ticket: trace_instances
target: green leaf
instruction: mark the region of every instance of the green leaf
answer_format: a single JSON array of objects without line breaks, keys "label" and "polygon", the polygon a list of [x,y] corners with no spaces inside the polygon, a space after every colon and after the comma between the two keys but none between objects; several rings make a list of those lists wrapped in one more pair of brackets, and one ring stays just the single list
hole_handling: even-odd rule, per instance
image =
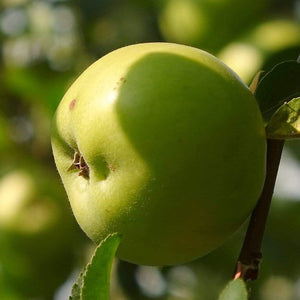
[{"label": "green leaf", "polygon": [[258,85],[264,74],[264,71],[259,71],[254,77],[249,87],[250,90],[254,95],[256,90],[258,86]]},{"label": "green leaf", "polygon": [[84,270],[79,276],[76,282],[73,286],[72,290],[72,294],[69,300],[109,300],[110,282],[110,276],[113,260],[121,239],[121,235],[117,233],[113,233],[115,234],[108,235],[98,246],[95,251],[90,263],[86,266]]},{"label": "green leaf", "polygon": [[242,279],[237,279],[229,282],[222,292],[219,298],[219,300],[247,300],[248,298],[248,294],[247,289],[245,283]]},{"label": "green leaf", "polygon": [[80,300],[81,298],[82,281],[84,272],[81,272],[78,277],[76,283],[73,285],[71,295],[69,299],[70,300]]},{"label": "green leaf", "polygon": [[117,249],[119,245],[121,239],[120,234],[115,233],[115,234],[110,235],[103,240],[97,248],[92,259],[90,264],[87,265],[85,273],[83,277],[83,284],[81,294],[82,300],[109,300],[110,282],[110,278],[112,263]]},{"label": "green leaf", "polygon": [[273,139],[287,139],[300,138],[300,97],[293,99],[287,103],[284,103],[273,115],[266,128],[267,137]]},{"label": "green leaf", "polygon": [[71,74],[64,72],[60,74],[55,73],[52,77],[51,74],[47,74],[47,80],[44,80],[45,74],[41,72],[35,71],[31,69],[20,69],[8,68],[1,74],[4,85],[7,90],[14,95],[18,96],[24,101],[28,104],[33,105],[42,105],[52,113],[55,111],[61,98],[69,84]]},{"label": "green leaf", "polygon": [[286,61],[277,65],[270,71],[263,76],[260,80],[255,91],[255,96],[257,100],[261,110],[264,120],[267,125],[272,116],[278,109],[282,105],[292,99],[300,96],[300,63],[296,61]]}]

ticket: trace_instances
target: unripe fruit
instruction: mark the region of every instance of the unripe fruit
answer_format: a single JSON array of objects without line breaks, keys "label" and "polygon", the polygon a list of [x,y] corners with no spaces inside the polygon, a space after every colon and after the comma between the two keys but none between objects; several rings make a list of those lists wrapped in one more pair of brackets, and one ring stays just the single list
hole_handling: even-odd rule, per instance
[{"label": "unripe fruit", "polygon": [[165,43],[146,43],[121,48],[105,56],[91,66],[75,81],[62,100],[54,118],[52,140],[54,157],[77,221],[90,238],[99,243],[108,233],[121,232],[122,239],[117,255],[122,259],[139,264],[154,265],[167,265],[187,262],[205,254],[219,245],[243,224],[253,208],[262,189],[265,171],[265,135],[261,115],[253,95],[237,75],[212,55],[198,49],[181,45]]},{"label": "unripe fruit", "polygon": [[230,43],[218,53],[217,57],[227,64],[231,68],[247,83],[251,82],[256,73],[261,70],[268,70],[277,64],[283,61],[297,58],[300,46],[300,27],[298,23],[292,20],[286,19],[273,19],[261,23],[245,35]]},{"label": "unripe fruit", "polygon": [[258,21],[265,13],[268,0],[258,0],[260,1],[246,0],[243,1],[235,0],[166,0],[164,1],[155,1],[158,7],[158,25],[162,35],[167,41],[181,43],[192,46],[201,47],[201,48],[215,53],[217,51],[229,42],[236,38]]},{"label": "unripe fruit", "polygon": [[0,299],[13,299],[13,296],[5,296],[5,289],[10,289],[28,299],[44,296],[50,297],[54,292],[66,279],[72,269],[75,256],[72,240],[77,237],[76,231],[72,217],[63,200],[63,194],[50,169],[40,169],[35,167],[23,168],[11,170],[0,178],[0,280],[1,287]]}]

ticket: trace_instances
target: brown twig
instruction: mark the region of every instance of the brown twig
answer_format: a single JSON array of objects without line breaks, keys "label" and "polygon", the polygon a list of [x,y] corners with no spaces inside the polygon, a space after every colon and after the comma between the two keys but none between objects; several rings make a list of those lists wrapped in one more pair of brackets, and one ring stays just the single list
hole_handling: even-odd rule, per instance
[{"label": "brown twig", "polygon": [[259,270],[260,263],[262,258],[261,247],[265,229],[266,223],[271,202],[278,170],[284,143],[284,140],[267,139],[267,154],[266,177],[262,193],[252,213],[242,248],[238,260],[234,274],[234,279],[241,278],[245,280],[245,281],[257,279]]}]

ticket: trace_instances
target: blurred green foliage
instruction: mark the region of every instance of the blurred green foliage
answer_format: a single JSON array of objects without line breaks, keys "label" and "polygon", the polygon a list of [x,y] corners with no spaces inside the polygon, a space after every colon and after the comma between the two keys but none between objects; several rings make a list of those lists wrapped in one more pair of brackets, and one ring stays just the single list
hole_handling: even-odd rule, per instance
[{"label": "blurred green foliage", "polygon": [[[60,100],[69,85],[86,67],[103,55],[119,47],[134,43],[157,41],[179,42],[198,47],[213,53],[230,66],[248,83],[259,69],[266,69],[283,60],[294,59],[300,52],[300,0],[256,0],[248,1],[226,0],[81,0],[1,0],[0,5],[0,215],[0,300],[66,299],[70,288],[68,283],[85,263],[93,247],[78,227],[71,211],[53,162],[50,144],[51,119]],[[115,260],[112,282],[112,299],[206,300],[215,299],[231,277],[243,238],[245,228],[241,228],[225,245],[206,256],[186,265],[161,268],[138,266]],[[300,244],[299,240],[300,226],[300,186],[298,177],[298,192],[291,195],[278,194],[272,206],[264,244],[264,256],[259,280],[251,284],[251,299],[266,300],[300,300]],[[297,182],[293,174],[299,174],[300,152],[299,140],[286,144],[287,154],[293,158],[292,165],[297,171],[282,177],[283,184]],[[55,217],[47,219],[54,208]],[[61,286],[66,286],[67,292],[63,294]]]}]

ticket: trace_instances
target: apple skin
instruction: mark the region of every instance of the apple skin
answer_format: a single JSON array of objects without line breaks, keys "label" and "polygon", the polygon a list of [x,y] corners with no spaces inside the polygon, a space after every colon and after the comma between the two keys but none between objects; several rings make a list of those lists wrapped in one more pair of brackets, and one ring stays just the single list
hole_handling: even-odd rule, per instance
[{"label": "apple skin", "polygon": [[[196,48],[170,43],[144,43],[125,47],[114,51],[94,63],[77,79],[64,96],[55,114],[52,133],[52,144],[55,161],[70,201],[73,212],[80,226],[91,239],[98,243],[110,233],[119,232],[123,237],[116,255],[121,259],[142,265],[170,265],[188,262],[209,252],[218,246],[240,227],[254,207],[263,185],[265,173],[265,133],[262,118],[254,97],[238,76],[215,57]],[[80,171],[74,167],[74,152],[80,153],[85,160]],[[85,172],[88,165],[89,173]]]}]

